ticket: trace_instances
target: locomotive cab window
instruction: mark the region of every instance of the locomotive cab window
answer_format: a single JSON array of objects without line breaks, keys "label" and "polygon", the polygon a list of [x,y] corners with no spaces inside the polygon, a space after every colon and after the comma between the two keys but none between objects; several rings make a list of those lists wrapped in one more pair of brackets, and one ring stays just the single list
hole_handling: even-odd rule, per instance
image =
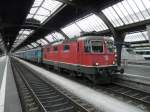
[{"label": "locomotive cab window", "polygon": [[69,51],[70,47],[69,45],[64,45],[63,50],[65,52]]},{"label": "locomotive cab window", "polygon": [[91,43],[91,51],[94,53],[102,53],[103,51],[103,42],[98,40],[92,40]]}]

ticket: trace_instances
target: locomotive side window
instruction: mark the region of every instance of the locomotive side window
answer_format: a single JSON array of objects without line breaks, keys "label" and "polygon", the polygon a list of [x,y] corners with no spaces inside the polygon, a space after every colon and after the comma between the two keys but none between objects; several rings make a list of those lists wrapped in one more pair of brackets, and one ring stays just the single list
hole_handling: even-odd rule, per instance
[{"label": "locomotive side window", "polygon": [[92,52],[97,53],[102,53],[103,51],[103,42],[102,41],[94,40],[95,41],[91,41],[91,48]]},{"label": "locomotive side window", "polygon": [[50,52],[50,48],[47,48],[47,52]]},{"label": "locomotive side window", "polygon": [[58,52],[58,47],[56,46],[54,46],[53,50],[54,48],[54,52]]},{"label": "locomotive side window", "polygon": [[64,45],[63,51],[65,52],[69,51],[70,47],[69,45]]}]

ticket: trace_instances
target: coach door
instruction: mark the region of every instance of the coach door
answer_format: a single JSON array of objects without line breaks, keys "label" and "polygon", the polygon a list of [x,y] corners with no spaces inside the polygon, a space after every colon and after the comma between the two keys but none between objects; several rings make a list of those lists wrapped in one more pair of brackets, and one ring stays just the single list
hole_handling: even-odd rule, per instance
[{"label": "coach door", "polygon": [[78,65],[81,65],[82,63],[83,58],[82,60],[83,57],[82,55],[83,53],[83,45],[82,41],[79,41],[77,47],[77,52],[78,56],[77,54]]}]

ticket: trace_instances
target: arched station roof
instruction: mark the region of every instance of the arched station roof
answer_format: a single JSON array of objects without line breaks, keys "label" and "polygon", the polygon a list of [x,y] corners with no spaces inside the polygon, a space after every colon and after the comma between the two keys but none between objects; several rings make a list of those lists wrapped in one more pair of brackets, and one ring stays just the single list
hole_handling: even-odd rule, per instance
[{"label": "arched station roof", "polygon": [[41,46],[57,41],[72,38],[79,36],[81,32],[95,32],[100,35],[107,35],[112,36],[115,38],[122,37],[121,35],[125,34],[124,42],[131,42],[131,43],[140,41],[144,42],[148,42],[148,38],[146,28],[146,26],[150,24],[150,0],[20,0],[10,0],[12,1],[4,0],[0,1],[0,34],[1,32],[0,48],[7,48],[7,51],[14,51],[20,49],[28,49],[36,47]]}]

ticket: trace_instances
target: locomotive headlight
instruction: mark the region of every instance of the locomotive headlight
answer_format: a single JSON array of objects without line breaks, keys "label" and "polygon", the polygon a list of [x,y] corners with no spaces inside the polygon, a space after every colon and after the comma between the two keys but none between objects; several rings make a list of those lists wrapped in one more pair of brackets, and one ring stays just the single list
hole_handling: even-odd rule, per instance
[{"label": "locomotive headlight", "polygon": [[94,64],[97,66],[99,66],[99,63],[97,62]]},{"label": "locomotive headlight", "polygon": [[113,61],[113,64],[115,64],[115,61]]}]

